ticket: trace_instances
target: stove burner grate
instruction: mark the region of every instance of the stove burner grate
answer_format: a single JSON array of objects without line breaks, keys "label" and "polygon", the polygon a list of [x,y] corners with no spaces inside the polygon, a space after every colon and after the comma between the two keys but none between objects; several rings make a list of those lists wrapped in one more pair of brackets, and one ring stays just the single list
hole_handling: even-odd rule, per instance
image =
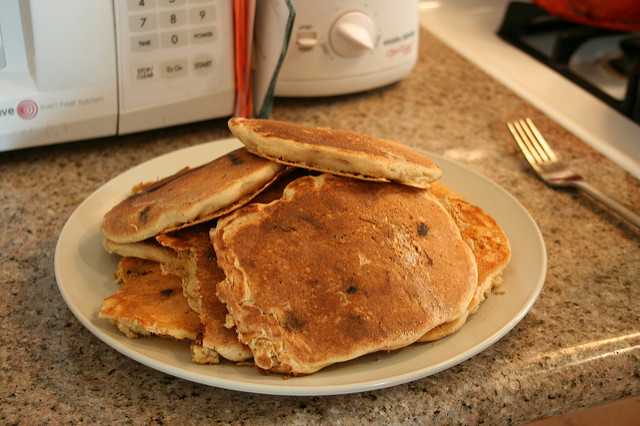
[{"label": "stove burner grate", "polygon": [[[550,14],[541,8],[531,3],[511,2],[508,6],[501,26],[497,33],[501,38],[567,78],[635,122],[640,123],[640,33],[620,32],[567,21],[560,17]],[[610,56],[607,66],[623,77],[626,85],[623,99],[617,99],[597,85],[575,72],[569,65],[571,59],[579,48],[591,40],[612,36],[613,35],[623,36],[619,46],[621,53]],[[552,48],[547,52],[528,41],[532,37],[552,37]]]}]

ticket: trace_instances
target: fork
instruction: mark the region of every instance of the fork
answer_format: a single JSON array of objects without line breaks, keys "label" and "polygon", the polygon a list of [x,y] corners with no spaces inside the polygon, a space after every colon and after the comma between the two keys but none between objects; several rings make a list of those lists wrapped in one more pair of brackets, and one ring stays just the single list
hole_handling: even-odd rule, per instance
[{"label": "fork", "polygon": [[605,205],[636,226],[640,228],[640,216],[622,204],[591,185],[581,176],[575,173],[561,161],[551,148],[537,128],[529,118],[507,123],[508,128],[528,162],[541,179],[551,186],[562,187],[574,187],[584,191]]}]

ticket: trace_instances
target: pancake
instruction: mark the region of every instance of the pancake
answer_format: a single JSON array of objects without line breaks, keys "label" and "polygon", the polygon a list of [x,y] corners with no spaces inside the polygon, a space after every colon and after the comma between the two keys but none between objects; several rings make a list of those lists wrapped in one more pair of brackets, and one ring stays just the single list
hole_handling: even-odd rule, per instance
[{"label": "pancake", "polygon": [[213,248],[208,237],[210,229],[215,225],[211,222],[207,222],[170,233],[159,235],[154,239],[164,248],[173,251],[176,255],[177,261],[167,265],[163,270],[167,273],[171,273],[180,276],[183,281],[183,293],[192,309],[200,314],[200,285],[202,281],[212,280],[216,283],[224,278],[223,272],[218,268]]},{"label": "pancake", "polygon": [[465,313],[455,320],[441,325],[428,332],[419,341],[423,342],[437,340],[457,331],[465,324],[469,314],[475,313],[481,303],[490,293],[492,289],[502,283],[502,273],[511,259],[511,250],[509,242],[503,231],[494,218],[478,207],[469,203],[464,197],[439,182],[434,182],[429,192],[437,197],[455,221],[463,239],[469,246],[473,252],[476,260],[478,272],[478,283],[476,291]]},{"label": "pancake", "polygon": [[437,325],[456,319],[465,312],[477,288],[477,270],[473,254],[443,206],[426,191],[395,184],[374,183],[324,174],[299,178],[287,186],[282,199],[268,204],[249,204],[219,220],[211,235],[218,261],[227,276],[218,286],[218,297],[226,304],[241,340],[251,348],[257,368],[288,374],[309,374],[331,364],[381,350],[392,350],[411,344]]},{"label": "pancake", "polygon": [[252,353],[249,347],[239,340],[235,327],[232,322],[228,322],[228,312],[226,306],[219,299],[216,293],[217,291],[218,282],[210,281],[204,281],[201,286],[200,292],[202,309],[200,315],[202,327],[202,344],[204,348],[214,350],[225,358],[231,361],[244,361],[252,358]]},{"label": "pancake", "polygon": [[274,120],[233,117],[229,120],[228,124],[231,131],[246,147],[252,153],[280,163],[343,176],[375,181],[392,181],[419,188],[427,188],[429,183],[441,177],[441,171],[435,163],[425,156],[398,142],[376,138],[343,130],[308,127]]},{"label": "pancake", "polygon": [[179,277],[172,275],[164,275],[161,271],[160,266],[157,262],[131,257],[122,257],[115,274],[116,280],[121,284],[116,293],[103,301],[99,317],[107,319],[129,338],[140,336],[156,335],[178,339],[186,339],[195,340],[200,330],[200,321],[197,314],[191,309],[182,293],[182,284]]},{"label": "pancake", "polygon": [[103,242],[103,246],[108,253],[115,254],[125,257],[134,257],[154,261],[163,264],[170,264],[178,262],[177,254],[174,250],[162,246],[154,239],[150,239],[138,242],[130,243],[118,243],[105,239]]},{"label": "pancake", "polygon": [[421,343],[437,341],[454,333],[460,329],[465,325],[470,313],[468,310],[459,317],[451,321],[446,322],[437,326],[430,330],[421,337],[417,342]]},{"label": "pancake", "polygon": [[214,350],[203,346],[201,337],[192,342],[190,346],[190,351],[192,359],[195,363],[206,365],[218,364],[220,360],[219,354]]},{"label": "pancake", "polygon": [[235,329],[226,327],[228,313],[225,305],[216,296],[217,283],[225,279],[224,272],[218,267],[216,256],[209,237],[209,230],[213,227],[211,223],[207,222],[172,233],[158,236],[157,240],[166,247],[170,247],[177,252],[181,266],[175,273],[182,275],[183,291],[192,309],[199,313],[202,334],[201,339],[201,347],[195,359],[201,360],[205,351],[210,350],[231,361],[243,361],[251,358],[252,354],[248,347],[239,341]]},{"label": "pancake", "polygon": [[284,172],[285,167],[249,153],[246,149],[240,148],[202,166],[191,169],[184,169],[172,176],[162,179],[155,183],[140,185],[131,195],[111,209],[105,216],[102,223],[102,232],[107,239],[116,243],[128,243],[141,241],[160,234],[170,232],[191,225],[207,221],[220,216],[247,202],[272,182],[280,173]]},{"label": "pancake", "polygon": [[301,177],[320,174],[306,169],[292,167],[291,172],[280,176],[267,188],[250,201],[253,203],[262,203],[266,204],[280,199],[281,198],[286,187],[295,180]]}]

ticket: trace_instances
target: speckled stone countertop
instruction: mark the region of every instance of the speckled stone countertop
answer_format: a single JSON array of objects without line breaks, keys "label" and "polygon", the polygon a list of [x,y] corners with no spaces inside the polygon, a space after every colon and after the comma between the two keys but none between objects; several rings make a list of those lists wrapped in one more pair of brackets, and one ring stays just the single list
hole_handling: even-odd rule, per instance
[{"label": "speckled stone countertop", "polygon": [[420,38],[420,59],[413,73],[397,84],[360,94],[322,99],[276,99],[272,117],[308,125],[342,128],[399,141],[451,157],[492,179],[516,197],[535,219],[545,239],[548,255],[547,279],[541,295],[527,316],[506,336],[476,356],[442,372],[409,383],[374,391],[336,396],[283,397],[237,392],[191,382],[153,370],[116,352],[85,329],[67,307],[57,288],[53,264],[56,241],[66,220],[85,197],[118,174],[139,163],[172,150],[230,136],[224,119],[125,136],[0,153],[0,220],[5,226],[0,238],[0,423],[40,424],[45,423],[142,423],[173,424],[210,422],[237,423],[375,423],[516,424],[640,393],[640,233],[586,196],[572,191],[550,189],[533,175],[505,127],[506,121],[530,115],[576,171],[635,210],[640,212],[640,184],[635,179],[425,32]]}]

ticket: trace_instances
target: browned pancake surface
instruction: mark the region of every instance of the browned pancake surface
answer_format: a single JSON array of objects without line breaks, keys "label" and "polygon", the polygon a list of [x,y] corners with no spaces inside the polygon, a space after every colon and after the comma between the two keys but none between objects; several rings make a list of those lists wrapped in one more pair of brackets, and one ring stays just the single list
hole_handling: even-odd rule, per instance
[{"label": "browned pancake surface", "polygon": [[461,195],[439,182],[434,182],[429,192],[438,198],[453,218],[460,232],[463,239],[469,246],[473,252],[476,260],[478,272],[478,286],[465,314],[456,320],[441,325],[431,330],[420,339],[420,341],[433,341],[451,334],[460,329],[464,324],[469,314],[474,313],[480,304],[487,296],[492,288],[502,283],[502,272],[509,262],[511,257],[511,249],[508,239],[496,220],[479,207],[470,203]]},{"label": "browned pancake surface", "polygon": [[283,200],[266,205],[251,204],[220,220],[211,237],[220,263],[228,278],[218,285],[218,295],[227,305],[243,342],[251,346],[257,367],[285,373],[310,373],[334,362],[347,360],[373,351],[395,349],[412,343],[436,325],[459,317],[466,309],[476,288],[477,274],[473,254],[463,241],[450,216],[427,192],[399,185],[374,183],[325,175],[297,179],[287,187]]},{"label": "browned pancake surface", "polygon": [[236,137],[242,141],[251,152],[281,163],[344,176],[376,181],[394,181],[416,187],[427,188],[430,182],[439,178],[441,174],[439,167],[430,159],[406,146],[397,142],[342,130],[308,127],[280,121],[263,119],[251,119],[235,117],[229,120],[229,127]]},{"label": "browned pancake surface", "polygon": [[200,283],[207,280],[219,280],[224,279],[222,271],[218,268],[213,248],[208,238],[209,230],[216,225],[213,221],[199,224],[178,230],[170,233],[158,235],[154,240],[165,249],[173,251],[176,255],[178,261],[163,265],[164,271],[182,277],[184,294],[193,310],[200,313]]},{"label": "browned pancake surface", "polygon": [[154,239],[148,239],[143,241],[131,243],[118,243],[105,239],[103,242],[103,246],[108,253],[115,254],[124,257],[134,257],[142,259],[151,260],[163,264],[170,264],[178,261],[177,256],[175,251],[161,245]]},{"label": "browned pancake surface", "polygon": [[156,183],[138,186],[133,194],[114,207],[105,215],[102,225],[102,231],[106,238],[116,243],[125,243],[141,241],[159,234],[178,229],[184,226],[206,221],[226,213],[234,208],[247,202],[257,193],[265,187],[280,173],[284,170],[284,166],[269,161],[250,153],[242,147],[198,168],[182,170],[174,175],[160,180]]},{"label": "browned pancake surface", "polygon": [[[501,273],[509,262],[511,257],[511,248],[507,236],[494,218],[479,207],[470,203],[463,197],[437,181],[429,191],[441,200],[443,205],[454,219],[461,233],[462,237],[472,250],[478,265],[478,281],[485,284],[480,286],[483,294],[492,287],[501,284],[500,280],[494,280],[495,276]],[[479,298],[484,299],[480,294]]]},{"label": "browned pancake surface", "polygon": [[201,343],[204,348],[211,349],[215,351],[225,358],[234,361],[241,361],[251,358],[252,354],[248,347],[240,342],[234,327],[229,328],[225,326],[228,312],[226,306],[218,299],[216,292],[218,283],[225,279],[224,272],[219,268],[214,250],[209,237],[209,231],[214,224],[208,222],[156,237],[161,244],[176,250],[181,261],[182,267],[178,272],[182,277],[185,295],[188,299],[191,307],[199,313],[202,331]]},{"label": "browned pancake surface", "polygon": [[200,321],[197,314],[191,309],[182,293],[182,283],[178,276],[162,274],[160,267],[157,262],[130,257],[122,257],[119,263],[116,275],[117,280],[122,283],[115,294],[104,300],[99,316],[108,319],[130,338],[139,335],[148,335],[152,334],[180,339],[195,339],[200,329]]}]

